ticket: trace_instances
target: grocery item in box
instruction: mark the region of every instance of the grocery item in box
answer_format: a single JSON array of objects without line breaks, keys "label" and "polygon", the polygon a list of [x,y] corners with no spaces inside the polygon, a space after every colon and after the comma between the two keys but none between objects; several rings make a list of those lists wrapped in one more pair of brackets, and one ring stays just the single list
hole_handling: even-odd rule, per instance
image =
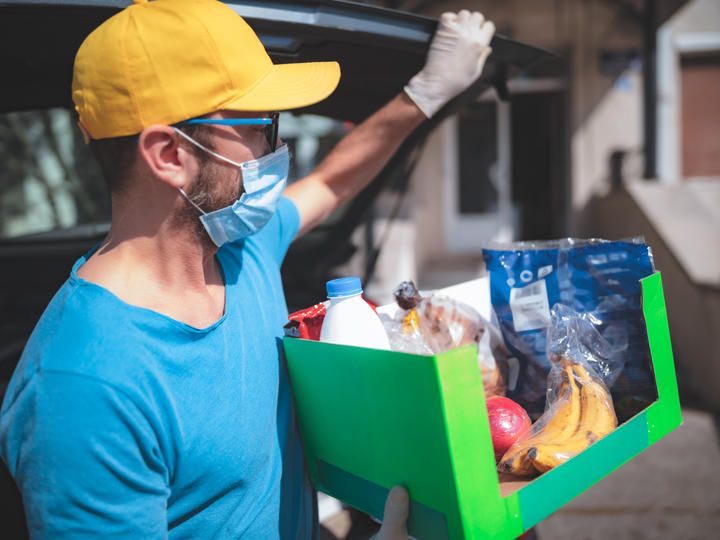
[{"label": "grocery item in box", "polygon": [[622,421],[657,398],[640,298],[640,280],[654,272],[650,248],[639,238],[626,241],[585,240],[571,239],[541,242],[523,242],[501,245],[482,251],[490,277],[491,301],[507,346],[519,362],[517,382],[508,389],[508,396],[523,405],[533,418],[543,412],[545,400],[545,381],[551,365],[546,353],[547,330],[550,324],[550,310],[557,302],[577,311],[590,314],[601,335],[611,343],[627,342],[625,367],[611,388]]},{"label": "grocery item in box", "polygon": [[319,342],[321,330],[327,307],[326,306],[327,302],[323,302],[307,308],[293,313],[288,316],[289,322],[284,325],[285,336],[314,340]]},{"label": "grocery item in box", "polygon": [[[322,327],[329,303],[329,301],[325,301],[293,313],[288,316],[288,322],[284,326],[284,335],[288,337],[308,339],[316,341],[320,340],[321,331]],[[365,299],[362,299],[369,305],[372,310],[376,312],[376,308],[374,304]]]},{"label": "grocery item in box", "polygon": [[524,436],[531,427],[531,421],[526,411],[519,405],[508,398],[501,396],[491,396],[486,401],[490,432],[496,461],[500,460],[510,447],[518,440]]},{"label": "grocery item in box", "polygon": [[547,380],[547,399],[544,413],[532,426],[528,436],[520,439],[508,449],[498,465],[499,471],[522,475],[527,475],[545,472],[569,460],[614,430],[618,426],[612,398],[605,383],[612,383],[622,369],[622,364],[615,355],[616,349],[601,336],[587,318],[558,303],[551,312],[551,325],[548,334],[548,356],[552,365]]},{"label": "grocery item in box", "polygon": [[478,348],[478,355],[486,396],[504,395],[505,389],[504,378],[498,363],[503,363],[508,353],[499,331],[488,322],[471,306],[443,294],[434,294],[430,296],[422,296],[412,281],[404,281],[395,289],[394,296],[400,309],[399,314],[393,319],[384,318],[384,322],[393,350],[418,354],[436,354],[467,345],[476,344]]},{"label": "grocery item in box", "polygon": [[367,303],[362,297],[363,289],[359,277],[344,277],[328,281],[326,285],[329,302],[320,335],[320,341],[332,343],[379,349],[390,350],[390,345],[386,331],[377,314],[376,310]]}]

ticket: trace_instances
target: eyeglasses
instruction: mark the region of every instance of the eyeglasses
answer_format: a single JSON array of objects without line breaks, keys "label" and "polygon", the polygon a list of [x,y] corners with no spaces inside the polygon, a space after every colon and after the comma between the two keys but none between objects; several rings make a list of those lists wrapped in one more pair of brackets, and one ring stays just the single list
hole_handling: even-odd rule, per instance
[{"label": "eyeglasses", "polygon": [[199,124],[222,125],[234,126],[241,125],[266,125],[264,132],[272,153],[276,150],[278,138],[279,112],[271,112],[268,117],[262,118],[223,119],[209,119],[201,118],[188,120],[177,123],[176,125]]}]

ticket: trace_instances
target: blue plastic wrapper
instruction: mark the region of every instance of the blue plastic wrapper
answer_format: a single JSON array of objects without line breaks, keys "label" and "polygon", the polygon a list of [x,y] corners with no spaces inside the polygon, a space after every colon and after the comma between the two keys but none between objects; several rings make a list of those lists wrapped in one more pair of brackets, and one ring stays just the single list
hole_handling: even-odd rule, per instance
[{"label": "blue plastic wrapper", "polygon": [[641,303],[641,286],[639,280],[652,274],[654,270],[650,248],[640,239],[618,241],[565,239],[545,242],[521,242],[483,251],[486,266],[490,276],[491,301],[507,346],[518,361],[508,380],[508,396],[526,408],[533,418],[543,412],[547,387],[546,377],[551,366],[546,351],[554,345],[547,342],[552,307],[559,303],[588,316],[602,337],[610,343],[623,343],[624,358],[618,361],[625,366],[609,383],[619,421],[623,421],[657,399],[657,395]]}]

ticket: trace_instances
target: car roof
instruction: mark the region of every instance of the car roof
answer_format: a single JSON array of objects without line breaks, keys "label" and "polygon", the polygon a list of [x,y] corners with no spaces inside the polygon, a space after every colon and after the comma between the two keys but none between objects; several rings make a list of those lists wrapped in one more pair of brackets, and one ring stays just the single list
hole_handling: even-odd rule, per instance
[{"label": "car roof", "polygon": [[[330,98],[303,111],[355,122],[360,121],[399,92],[410,77],[422,67],[429,44],[438,20],[418,15],[340,0],[297,0],[293,2],[269,1],[230,1],[226,2],[254,28],[275,63],[336,60],[340,63],[342,75],[338,88]],[[74,55],[84,38],[103,21],[131,3],[126,0],[3,0],[0,4],[0,42],[3,52],[2,58],[3,84],[0,90],[0,112],[28,110],[58,106],[71,108],[70,90]],[[496,35],[492,42],[493,52],[486,65],[479,85],[502,85],[507,78],[553,56],[550,52]],[[186,46],[179,35],[178,47]]]}]

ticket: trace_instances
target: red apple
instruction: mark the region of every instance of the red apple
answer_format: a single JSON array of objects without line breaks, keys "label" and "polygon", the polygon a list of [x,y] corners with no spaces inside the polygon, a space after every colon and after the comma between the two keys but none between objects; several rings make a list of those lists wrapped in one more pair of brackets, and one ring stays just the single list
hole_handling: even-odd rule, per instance
[{"label": "red apple", "polygon": [[486,403],[489,417],[490,431],[495,454],[496,461],[500,459],[510,447],[516,441],[530,429],[531,421],[526,411],[518,404],[509,398],[497,396],[494,396],[487,399]]}]

